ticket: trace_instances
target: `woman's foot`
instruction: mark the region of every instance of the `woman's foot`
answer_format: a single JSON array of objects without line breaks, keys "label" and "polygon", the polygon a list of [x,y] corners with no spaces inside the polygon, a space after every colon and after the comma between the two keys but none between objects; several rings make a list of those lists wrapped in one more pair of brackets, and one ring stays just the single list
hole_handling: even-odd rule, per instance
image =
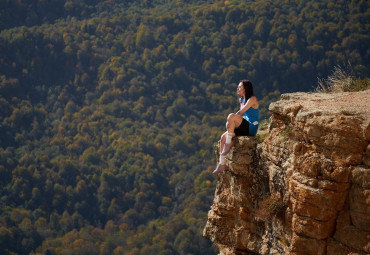
[{"label": "woman's foot", "polygon": [[213,172],[213,174],[217,174],[222,172],[226,170],[228,168],[227,165],[224,165],[218,164],[216,168]]}]

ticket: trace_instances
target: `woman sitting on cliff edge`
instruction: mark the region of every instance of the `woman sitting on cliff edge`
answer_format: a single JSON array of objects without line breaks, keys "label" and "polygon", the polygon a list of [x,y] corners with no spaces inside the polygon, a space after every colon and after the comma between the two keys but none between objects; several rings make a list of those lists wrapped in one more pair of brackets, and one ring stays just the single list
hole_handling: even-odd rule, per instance
[{"label": "woman sitting on cliff edge", "polygon": [[220,156],[219,163],[216,168],[213,172],[213,174],[217,174],[227,169],[225,157],[228,153],[234,144],[232,140],[233,136],[256,136],[259,124],[259,104],[256,97],[254,96],[252,83],[248,80],[241,80],[239,84],[237,89],[237,93],[241,96],[240,103],[240,109],[237,113],[233,113],[229,114],[227,118],[226,127],[227,131],[221,136],[220,151]]}]

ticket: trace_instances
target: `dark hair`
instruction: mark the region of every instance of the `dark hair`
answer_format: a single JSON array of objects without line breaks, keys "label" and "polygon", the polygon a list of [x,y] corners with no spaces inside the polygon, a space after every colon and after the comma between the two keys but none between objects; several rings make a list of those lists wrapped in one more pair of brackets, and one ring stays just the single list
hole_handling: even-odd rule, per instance
[{"label": "dark hair", "polygon": [[254,96],[253,90],[253,86],[251,82],[252,81],[246,80],[241,80],[240,82],[242,83],[245,91],[245,101],[247,101],[250,97]]}]

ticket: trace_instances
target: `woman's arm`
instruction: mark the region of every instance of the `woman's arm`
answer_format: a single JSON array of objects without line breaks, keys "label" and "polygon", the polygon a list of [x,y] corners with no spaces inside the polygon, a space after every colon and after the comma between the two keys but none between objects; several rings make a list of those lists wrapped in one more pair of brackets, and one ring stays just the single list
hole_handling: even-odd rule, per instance
[{"label": "woman's arm", "polygon": [[253,97],[249,98],[245,105],[235,114],[237,114],[242,116],[244,112],[248,110],[250,107],[254,106],[257,102],[257,100],[255,96],[251,96]]}]

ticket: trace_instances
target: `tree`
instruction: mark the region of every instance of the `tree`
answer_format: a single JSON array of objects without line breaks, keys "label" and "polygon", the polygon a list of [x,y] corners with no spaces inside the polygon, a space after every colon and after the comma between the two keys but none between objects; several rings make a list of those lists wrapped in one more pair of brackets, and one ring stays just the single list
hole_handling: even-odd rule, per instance
[{"label": "tree", "polygon": [[153,34],[150,27],[146,25],[142,24],[139,25],[136,37],[136,47],[141,48],[152,48],[153,46],[153,40],[154,42]]}]

